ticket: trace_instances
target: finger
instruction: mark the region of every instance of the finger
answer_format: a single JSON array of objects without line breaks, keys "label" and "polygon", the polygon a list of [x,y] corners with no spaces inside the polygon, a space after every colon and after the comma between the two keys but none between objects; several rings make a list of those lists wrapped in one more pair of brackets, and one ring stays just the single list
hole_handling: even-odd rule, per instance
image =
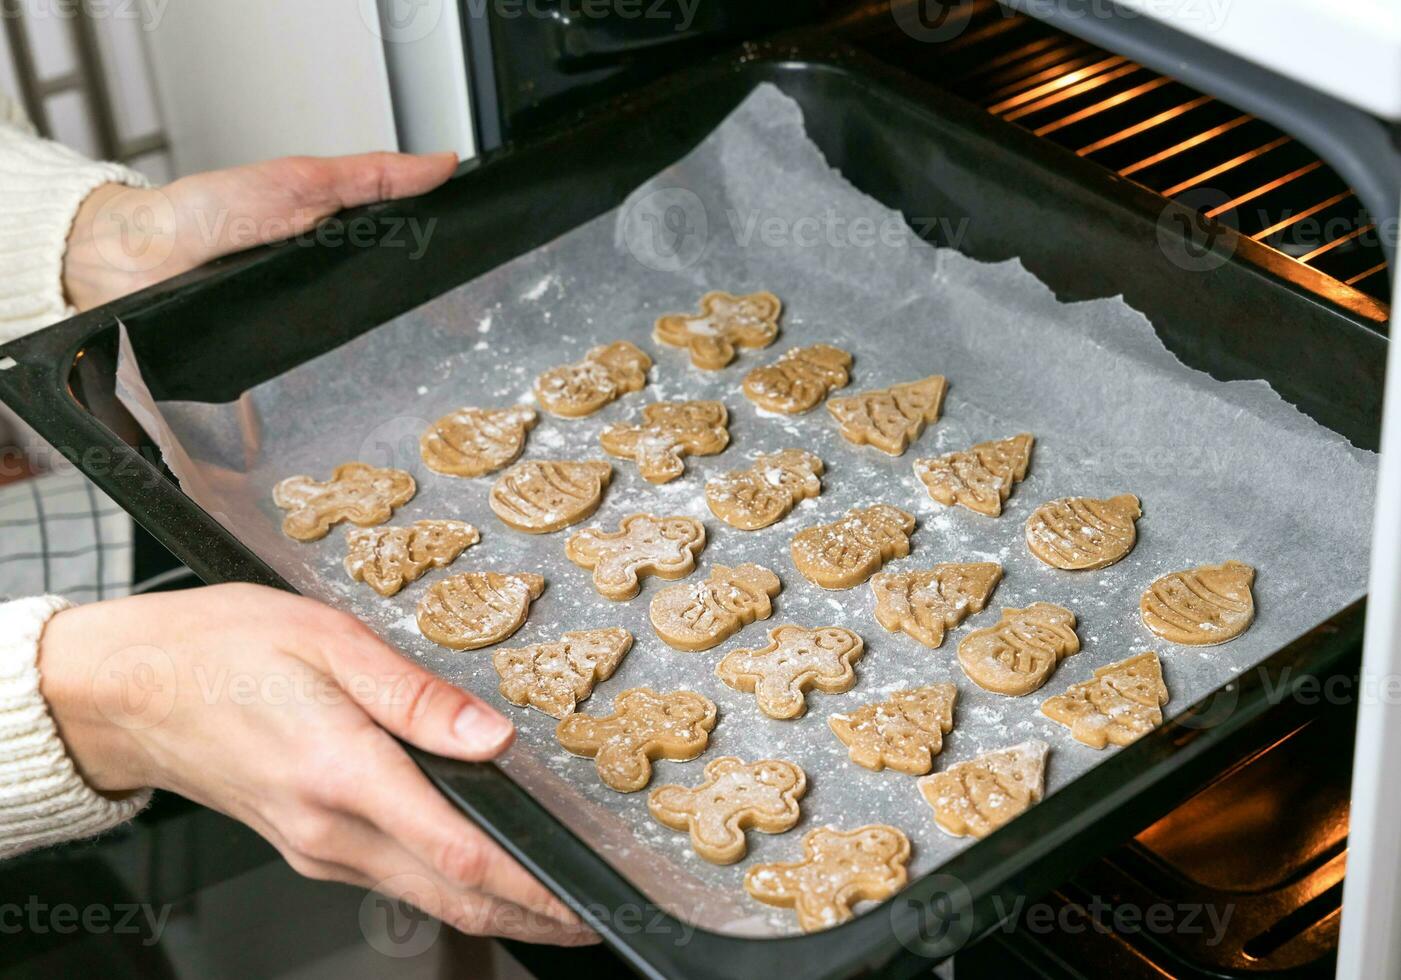
[{"label": "finger", "polygon": [[451,152],[417,155],[381,152],[328,158],[318,161],[317,174],[322,184],[316,197],[326,196],[338,201],[340,209],[423,194],[441,185],[452,175],[457,165],[457,155]]}]

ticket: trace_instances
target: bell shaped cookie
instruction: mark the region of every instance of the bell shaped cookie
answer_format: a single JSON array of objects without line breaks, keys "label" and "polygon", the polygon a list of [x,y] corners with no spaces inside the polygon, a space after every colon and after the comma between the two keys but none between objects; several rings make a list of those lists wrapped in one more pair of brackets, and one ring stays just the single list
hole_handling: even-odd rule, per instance
[{"label": "bell shaped cookie", "polygon": [[826,407],[839,424],[841,436],[855,445],[870,445],[892,456],[900,456],[922,432],[927,424],[938,420],[948,383],[943,376],[934,375],[919,381],[899,384],[886,388],[828,400]]},{"label": "bell shaped cookie", "polygon": [[1162,706],[1169,702],[1169,694],[1162,677],[1161,665],[1156,653],[1146,652],[1096,670],[1092,680],[1071,685],[1065,693],[1048,698],[1041,706],[1042,713],[1052,720],[1069,727],[1074,738],[1091,748],[1102,749],[1111,743],[1117,746],[1128,745],[1161,724],[1163,720]]},{"label": "bell shaped cookie", "polygon": [[498,518],[514,529],[533,534],[549,533],[586,519],[597,510],[612,474],[612,465],[598,461],[553,461],[529,460],[515,465],[498,478],[489,495],[489,505]]},{"label": "bell shaped cookie", "polygon": [[864,705],[851,712],[830,715],[828,719],[829,727],[848,748],[851,761],[876,772],[888,768],[914,775],[928,773],[933,764],[933,757],[943,750],[943,736],[953,728],[953,709],[957,694],[955,684],[937,683],[918,688],[898,691],[883,701]]},{"label": "bell shaped cookie", "polygon": [[569,753],[594,759],[601,782],[620,793],[640,791],[650,781],[653,761],[659,759],[682,761],[693,759],[702,754],[708,745],[710,732],[716,724],[716,705],[702,695],[689,691],[659,693],[647,688],[634,688],[617,695],[611,714],[599,717],[577,713],[564,718],[556,729],[557,740]]},{"label": "bell shaped cookie", "polygon": [[741,389],[748,399],[762,409],[783,414],[800,414],[809,411],[822,402],[832,390],[845,387],[849,382],[849,372],[853,359],[849,352],[824,344],[788,350],[773,364],[753,369],[744,379]]},{"label": "bell shaped cookie", "polygon": [[876,601],[874,615],[881,626],[892,632],[903,632],[933,650],[942,644],[946,630],[955,627],[967,617],[983,610],[1003,574],[1001,565],[990,562],[972,563],[941,563],[926,570],[876,573],[869,581]]},{"label": "bell shaped cookie", "polygon": [[435,421],[420,437],[420,454],[426,465],[435,472],[446,475],[465,477],[479,477],[499,470],[517,459],[524,449],[527,431],[538,423],[537,413],[529,407],[515,406],[510,408],[486,409],[466,407],[447,414]]},{"label": "bell shaped cookie", "polygon": [[834,927],[853,918],[853,906],[862,901],[882,901],[898,893],[906,883],[911,847],[907,836],[896,828],[876,823],[845,832],[829,826],[810,831],[803,839],[803,858],[797,861],[756,864],[747,871],[744,881],[746,891],[758,901],[772,906],[795,909],[799,925],[807,933]]},{"label": "bell shaped cookie", "polygon": [[947,506],[959,505],[986,516],[998,517],[1015,484],[1025,479],[1035,438],[1027,433],[1009,438],[977,444],[967,450],[947,454],[939,457],[914,460],[914,471],[934,501]]},{"label": "bell shaped cookie", "polygon": [[913,533],[916,521],[913,515],[887,504],[878,504],[870,507],[850,510],[843,518],[831,523],[808,528],[796,534],[789,549],[795,566],[809,581],[825,589],[846,589],[864,582],[888,560],[909,555],[909,536]]},{"label": "bell shaped cookie", "polygon": [[535,397],[544,410],[554,416],[570,419],[587,417],[623,395],[641,390],[647,384],[647,373],[654,363],[647,354],[628,341],[618,341],[607,345],[594,347],[580,361],[547,370],[537,378],[534,387]]},{"label": "bell shaped cookie", "polygon": [[776,453],[759,456],[752,466],[724,474],[708,481],[705,488],[706,499],[712,513],[728,524],[742,530],[757,530],[774,524],[787,515],[802,500],[818,496],[822,488],[819,476],[825,470],[822,461],[812,453],[796,449],[787,449]]},{"label": "bell shaped cookie", "polygon": [[635,460],[644,479],[654,483],[666,483],[682,475],[685,470],[684,457],[688,455],[715,455],[728,445],[728,414],[723,404],[714,401],[653,402],[642,409],[642,423],[617,424],[604,429],[600,436],[602,448],[612,456]]},{"label": "bell shaped cookie", "polygon": [[705,860],[723,866],[742,860],[747,850],[746,829],[754,829],[770,835],[790,831],[800,818],[799,800],[807,790],[804,770],[789,761],[770,759],[747,764],[737,757],[727,756],[708,762],[704,771],[704,779],[695,789],[673,784],[656,788],[649,796],[648,807],[654,819],[670,829],[690,833],[694,850]]},{"label": "bell shaped cookie", "polygon": [[695,568],[696,557],[706,545],[705,527],[693,518],[682,516],[663,517],[647,514],[635,514],[623,519],[617,532],[609,532],[596,528],[583,529],[570,537],[566,545],[566,555],[574,563],[593,572],[593,582],[598,591],[609,599],[622,602],[639,594],[641,577],[652,574],[664,579],[677,579],[690,574]]},{"label": "bell shaped cookie", "polygon": [[759,649],[736,649],[725,655],[717,665],[715,673],[724,683],[738,691],[754,694],[759,708],[767,716],[781,720],[799,717],[806,712],[805,692],[813,689],[829,694],[841,693],[851,689],[856,680],[853,663],[861,657],[864,647],[861,638],[849,630],[835,626],[815,629],[786,625],[769,630],[769,642]]},{"label": "bell shaped cookie", "polygon": [[381,595],[391,596],[399,592],[405,585],[418,579],[429,569],[447,567],[467,548],[480,542],[479,532],[472,525],[456,520],[419,520],[408,526],[394,527],[357,528],[347,533],[347,552],[344,565],[351,579],[365,582]]},{"label": "bell shaped cookie", "polygon": [[985,690],[1009,696],[1024,696],[1043,686],[1060,661],[1080,651],[1080,643],[1075,631],[1076,617],[1069,609],[1039,601],[1024,609],[1005,608],[997,625],[971,632],[958,644],[958,658],[965,674]]},{"label": "bell shaped cookie", "polygon": [[737,296],[714,290],[701,297],[699,315],[670,314],[659,317],[654,328],[654,339],[659,343],[688,350],[694,367],[706,370],[718,370],[729,364],[735,357],[737,348],[762,348],[772,343],[777,336],[781,301],[769,291]]},{"label": "bell shaped cookie", "polygon": [[1250,566],[1235,560],[1218,565],[1206,565],[1166,575],[1154,581],[1143,594],[1140,603],[1141,618],[1149,630],[1168,642],[1190,645],[1214,645],[1226,642],[1240,635],[1251,625],[1254,615],[1252,587],[1256,571]]},{"label": "bell shaped cookie", "polygon": [[918,790],[933,811],[934,819],[939,829],[950,836],[983,838],[1039,802],[1043,797],[1045,762],[1050,747],[1044,742],[1034,740],[986,753],[971,760],[957,763],[938,773],[917,780]]},{"label": "bell shaped cookie", "polygon": [[493,655],[493,664],[500,678],[499,691],[503,698],[522,707],[532,707],[561,720],[573,711],[577,702],[587,699],[596,684],[610,678],[633,644],[633,636],[623,627],[566,632],[559,641],[496,651]]},{"label": "bell shaped cookie", "polygon": [[1124,558],[1132,549],[1136,541],[1136,521],[1142,514],[1139,499],[1130,493],[1107,499],[1073,497],[1050,501],[1035,510],[1026,523],[1025,534],[1028,547],[1032,554],[1046,564],[1063,570],[1087,570],[1107,567]]},{"label": "bell shaped cookie", "polygon": [[650,619],[659,637],[675,649],[693,652],[710,649],[756,620],[769,618],[772,613],[771,599],[781,590],[781,581],[771,570],[750,562],[734,568],[716,564],[704,581],[668,586],[657,593],[650,604]]},{"label": "bell shaped cookie", "polygon": [[334,525],[347,521],[362,526],[372,526],[389,520],[396,508],[408,502],[416,493],[416,483],[409,473],[398,469],[374,467],[359,461],[339,465],[325,482],[301,475],[283,479],[273,488],[273,500],[276,506],[288,512],[282,523],[282,531],[287,537],[304,542],[322,539]]},{"label": "bell shaped cookie", "polygon": [[417,624],[424,637],[442,646],[457,650],[470,650],[492,645],[514,634],[526,620],[531,602],[542,594],[545,582],[541,575],[530,573],[467,572],[452,576],[435,583],[424,595],[417,607]]}]

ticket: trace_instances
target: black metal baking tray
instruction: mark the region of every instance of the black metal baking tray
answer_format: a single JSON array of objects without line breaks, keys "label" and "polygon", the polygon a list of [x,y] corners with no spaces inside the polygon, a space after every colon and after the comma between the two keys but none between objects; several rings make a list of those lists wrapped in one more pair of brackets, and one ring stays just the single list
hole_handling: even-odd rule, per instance
[{"label": "black metal baking tray", "polygon": [[[287,245],[234,257],[1,348],[0,395],[206,581],[243,580],[286,586],[276,574],[180,492],[112,394],[118,316],[126,325],[156,398],[224,401],[618,205],[633,187],[686,153],[760,82],[770,81],[802,105],[811,137],[857,188],[912,217],[945,217],[934,228],[963,226],[958,248],[984,261],[1017,256],[1066,301],[1119,294],[1150,318],[1169,347],[1187,363],[1223,378],[1263,378],[1303,411],[1367,449],[1377,446],[1386,340],[1363,321],[1273,271],[1267,251],[1223,228],[1214,246],[1231,257],[1202,272],[1183,267],[1171,231],[1199,226],[1163,218],[1161,199],[936,89],[825,41],[759,45],[656,84],[544,139],[490,153],[431,196],[367,209],[380,220],[437,220],[431,249],[417,262],[403,249]],[[816,978],[920,972],[991,926],[1016,895],[1034,899],[1190,795],[1247,753],[1291,730],[1312,709],[1293,693],[1314,679],[1355,670],[1363,616],[1361,601],[1271,656],[1264,664],[1093,770],[873,912],[823,934],[777,939],[749,939],[694,930],[663,913],[493,766],[417,757],[441,789],[537,875],[581,911],[631,967],[648,976],[712,978],[782,974]]]}]

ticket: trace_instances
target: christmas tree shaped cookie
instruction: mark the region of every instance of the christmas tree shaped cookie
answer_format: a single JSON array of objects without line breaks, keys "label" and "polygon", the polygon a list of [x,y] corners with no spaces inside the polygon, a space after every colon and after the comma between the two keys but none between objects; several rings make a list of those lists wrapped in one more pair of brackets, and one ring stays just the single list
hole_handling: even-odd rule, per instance
[{"label": "christmas tree shaped cookie", "polygon": [[960,505],[983,515],[994,517],[999,516],[1014,484],[1025,478],[1034,441],[1030,434],[1021,434],[1010,438],[978,444],[965,451],[950,453],[939,457],[914,460],[914,471],[933,500],[946,506]]},{"label": "christmas tree shaped cookie", "polygon": [[571,536],[566,544],[566,555],[574,563],[593,572],[593,583],[601,594],[616,601],[631,599],[640,592],[640,577],[651,574],[664,579],[677,579],[690,574],[695,568],[695,559],[706,544],[705,528],[698,520],[684,516],[660,517],[648,514],[635,514],[623,519],[617,532],[607,532],[597,528],[584,529]]},{"label": "christmas tree shaped cookie", "polygon": [[530,460],[515,465],[498,478],[489,495],[490,508],[507,525],[517,530],[535,534],[552,532],[585,519],[597,510],[612,473],[612,466],[606,462],[588,461],[583,462]]},{"label": "christmas tree shaped cookie", "polygon": [[790,548],[792,560],[797,568],[808,580],[825,589],[844,589],[863,583],[888,560],[909,555],[909,538],[916,524],[913,515],[887,504],[879,504],[863,509],[854,509],[835,522],[806,529],[795,535]]},{"label": "christmas tree shaped cookie", "polygon": [[876,600],[875,616],[880,625],[892,632],[902,631],[930,649],[942,645],[946,630],[955,627],[967,617],[983,610],[1002,576],[1002,566],[991,562],[974,563],[943,563],[926,570],[878,573],[871,578],[871,587]]},{"label": "christmas tree shaped cookie", "polygon": [[389,520],[395,509],[410,500],[416,492],[416,483],[409,473],[398,469],[374,467],[358,461],[339,465],[328,481],[319,481],[304,475],[289,477],[276,484],[272,492],[275,506],[288,511],[282,523],[282,533],[295,540],[305,542],[323,539],[333,525],[346,521],[362,526],[376,525]]},{"label": "christmas tree shaped cookie", "polygon": [[752,466],[724,474],[707,482],[704,493],[712,513],[728,524],[742,530],[755,530],[772,525],[783,518],[802,500],[818,496],[822,489],[819,475],[825,470],[821,460],[813,454],[802,450],[788,449],[772,454],[760,455]]},{"label": "christmas tree shaped cookie", "polygon": [[690,691],[659,693],[647,688],[634,688],[619,694],[609,715],[596,717],[576,713],[564,718],[556,729],[557,741],[572,754],[593,758],[599,776],[604,784],[619,792],[633,792],[644,788],[651,779],[653,759],[684,761],[698,757],[708,747],[710,730],[716,725],[717,707],[709,699]]},{"label": "christmas tree shaped cookie", "polygon": [[650,619],[659,636],[670,646],[684,651],[702,651],[713,647],[756,620],[769,618],[772,613],[771,599],[781,590],[781,581],[772,571],[752,562],[732,568],[716,564],[705,581],[668,586],[657,593],[650,604]]},{"label": "christmas tree shaped cookie", "polygon": [[693,847],[703,859],[724,866],[742,859],[748,849],[744,830],[752,828],[772,835],[790,830],[800,818],[799,799],[806,792],[806,776],[802,769],[790,762],[770,759],[747,764],[737,757],[725,756],[706,764],[704,781],[695,788],[673,785],[659,787],[649,795],[648,808],[655,820],[671,829],[690,833]]},{"label": "christmas tree shaped cookie", "polygon": [[689,350],[693,366],[706,370],[718,370],[729,364],[736,355],[736,347],[761,348],[772,344],[778,333],[778,318],[781,312],[781,301],[770,292],[760,292],[739,296],[713,290],[701,298],[699,315],[668,314],[658,318],[654,328],[654,338],[658,343]]},{"label": "christmas tree shaped cookie", "polygon": [[983,838],[1041,800],[1044,792],[1044,772],[1049,746],[1042,741],[1029,741],[1008,748],[988,752],[968,761],[957,763],[938,773],[917,780],[919,791],[933,811],[938,828],[951,836]]},{"label": "christmas tree shaped cookie", "polygon": [[500,678],[499,691],[505,699],[516,705],[533,707],[560,720],[573,711],[576,703],[588,698],[596,684],[610,678],[632,645],[634,637],[624,628],[606,628],[564,633],[560,641],[497,651],[493,654],[493,664]]},{"label": "christmas tree shaped cookie", "polygon": [[1080,643],[1075,631],[1076,617],[1069,609],[1040,601],[1024,609],[1006,608],[996,625],[969,633],[958,645],[958,659],[966,675],[985,690],[1009,696],[1022,696],[1041,688],[1062,659],[1080,651]]},{"label": "christmas tree shaped cookie", "polygon": [[803,839],[804,857],[799,861],[756,864],[745,873],[745,889],[754,899],[772,906],[795,909],[800,927],[806,932],[822,931],[852,919],[852,907],[860,901],[883,901],[904,888],[911,848],[908,838],[897,828],[876,823],[845,832],[829,826],[810,831]]},{"label": "christmas tree shaped cookie", "polygon": [[653,483],[664,483],[679,477],[685,471],[684,456],[689,455],[715,455],[728,445],[728,414],[723,404],[715,401],[685,401],[681,402],[658,402],[643,407],[641,424],[619,424],[608,427],[600,434],[600,442],[605,451],[616,457],[634,460],[644,478]]},{"label": "christmas tree shaped cookie", "polygon": [[1118,746],[1128,745],[1163,722],[1162,706],[1169,702],[1169,694],[1162,677],[1161,665],[1155,652],[1146,652],[1096,670],[1092,680],[1071,685],[1065,693],[1048,698],[1041,706],[1042,713],[1052,720],[1069,727],[1074,738],[1093,748],[1102,749],[1111,743]]},{"label": "christmas tree shaped cookie", "polygon": [[1139,499],[1130,493],[1107,499],[1075,497],[1051,501],[1036,509],[1027,521],[1025,535],[1028,547],[1034,556],[1052,567],[1068,570],[1086,570],[1106,567],[1122,559],[1132,550],[1136,541],[1136,521],[1142,514]]},{"label": "christmas tree shaped cookie", "polygon": [[841,435],[855,445],[870,445],[892,456],[899,456],[923,432],[925,425],[938,420],[947,387],[946,378],[936,375],[921,380],[845,397],[828,399],[827,408],[839,424]]},{"label": "christmas tree shaped cookie", "polygon": [[648,371],[652,365],[651,358],[631,342],[618,341],[611,344],[590,349],[581,361],[550,369],[539,376],[534,385],[535,396],[544,410],[560,418],[581,418],[591,415],[622,395],[641,390],[646,384]]},{"label": "christmas tree shaped cookie", "polygon": [[1232,639],[1244,632],[1254,620],[1254,606],[1251,588],[1256,573],[1252,567],[1238,561],[1228,561],[1219,565],[1207,565],[1166,575],[1154,581],[1141,597],[1140,609],[1143,622],[1153,633],[1170,642],[1188,645],[1216,645]]},{"label": "christmas tree shaped cookie", "polygon": [[716,674],[724,683],[738,691],[755,694],[758,708],[769,717],[782,720],[800,717],[806,710],[805,692],[814,689],[829,694],[845,692],[855,685],[854,662],[861,657],[864,647],[860,636],[842,627],[811,629],[787,625],[769,630],[769,644],[759,649],[736,649],[727,654],[717,665]]},{"label": "christmas tree shaped cookie", "polygon": [[417,623],[422,634],[431,641],[454,650],[471,650],[494,644],[513,634],[526,620],[531,602],[542,594],[545,582],[541,575],[530,573],[506,574],[491,572],[470,572],[456,575],[435,583],[424,595],[417,607]]},{"label": "christmas tree shaped cookie", "polygon": [[357,528],[347,534],[347,555],[343,563],[352,580],[363,581],[384,596],[393,596],[408,583],[416,581],[431,567],[443,568],[452,563],[466,548],[479,542],[479,532],[471,525],[457,520],[420,520],[406,527]]},{"label": "christmas tree shaped cookie", "polygon": [[809,411],[822,401],[832,390],[845,387],[849,382],[849,372],[853,359],[846,351],[823,344],[786,351],[774,364],[755,368],[744,379],[742,389],[747,398],[762,409],[785,414],[799,414]]},{"label": "christmas tree shaped cookie", "polygon": [[527,431],[537,425],[538,415],[532,408],[518,406],[500,409],[461,408],[438,419],[420,436],[420,453],[427,466],[437,473],[463,477],[477,477],[499,470],[519,457],[525,446]]},{"label": "christmas tree shaped cookie", "polygon": [[848,746],[851,761],[868,769],[879,771],[886,767],[914,775],[928,773],[933,764],[933,757],[943,749],[943,736],[953,728],[953,711],[957,690],[953,684],[939,683],[918,688],[898,691],[885,701],[865,705],[852,712],[828,716],[829,726],[839,739]]}]

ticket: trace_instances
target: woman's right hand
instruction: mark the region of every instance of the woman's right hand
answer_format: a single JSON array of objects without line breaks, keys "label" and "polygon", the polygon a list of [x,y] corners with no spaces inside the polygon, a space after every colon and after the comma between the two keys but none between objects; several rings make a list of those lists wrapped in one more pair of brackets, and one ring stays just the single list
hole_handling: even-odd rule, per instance
[{"label": "woman's right hand", "polygon": [[238,819],[269,840],[300,874],[372,888],[411,903],[464,932],[556,944],[580,944],[598,941],[570,910],[509,857],[434,788],[390,733],[432,753],[465,760],[490,760],[511,745],[515,730],[496,710],[405,659],[356,619],[307,598],[253,585],[223,585],[102,602],[59,612],[48,624],[39,646],[42,689],[69,752],[89,786],[115,797],[149,786],[172,791]]}]

